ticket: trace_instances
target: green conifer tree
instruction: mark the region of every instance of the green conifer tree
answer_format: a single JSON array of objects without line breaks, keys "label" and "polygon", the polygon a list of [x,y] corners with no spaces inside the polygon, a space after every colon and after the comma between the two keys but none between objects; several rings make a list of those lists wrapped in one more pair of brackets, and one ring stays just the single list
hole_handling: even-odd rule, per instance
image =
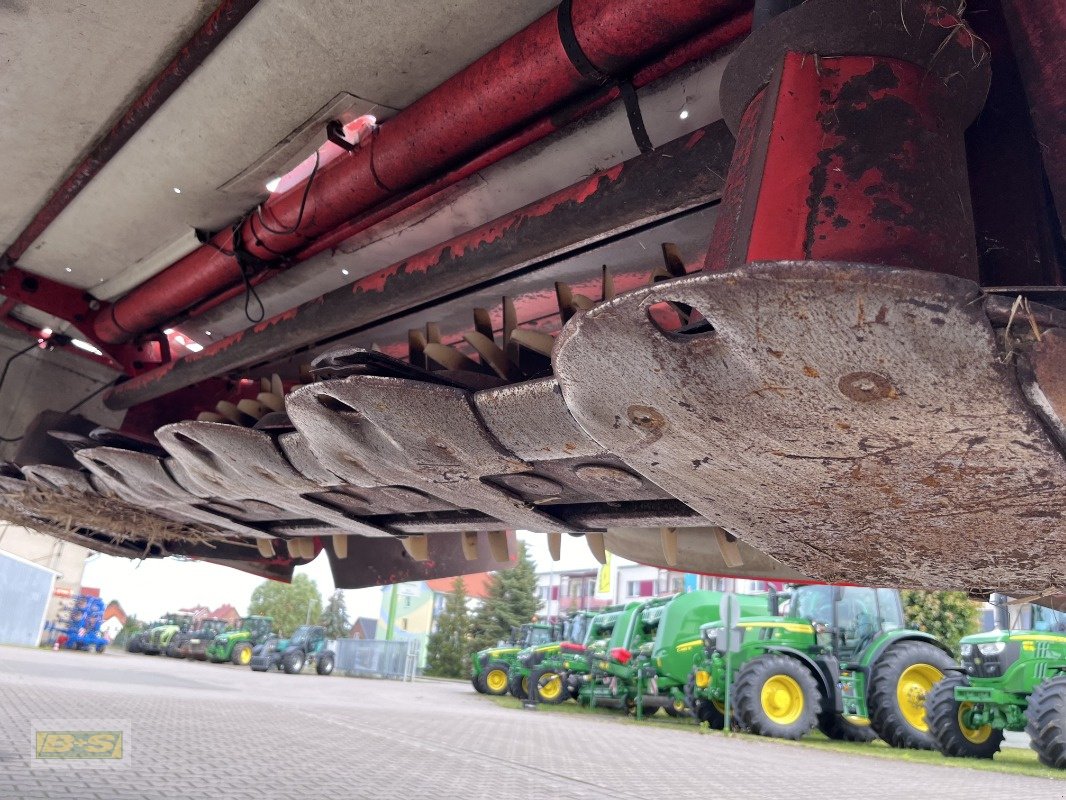
[{"label": "green conifer tree", "polygon": [[517,561],[513,568],[494,573],[488,587],[488,594],[473,618],[470,652],[493,646],[499,641],[509,639],[513,628],[534,621],[541,603],[536,593],[535,565],[529,558],[525,543],[520,542]]},{"label": "green conifer tree", "polygon": [[451,593],[447,596],[444,607],[435,621],[435,629],[427,641],[427,674],[436,676],[457,678],[466,676],[469,667],[466,658],[469,646],[471,623],[471,617],[467,605],[468,596],[463,578],[455,578]]}]

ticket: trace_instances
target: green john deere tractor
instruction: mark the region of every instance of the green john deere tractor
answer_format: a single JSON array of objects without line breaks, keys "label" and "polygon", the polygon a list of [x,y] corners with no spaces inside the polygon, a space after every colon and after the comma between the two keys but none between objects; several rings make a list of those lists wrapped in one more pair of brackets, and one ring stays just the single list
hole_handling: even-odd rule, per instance
[{"label": "green john deere tractor", "polygon": [[[925,720],[925,696],[955,663],[946,648],[928,633],[905,629],[899,593],[892,589],[809,585],[794,587],[788,595],[771,597],[772,616],[741,618],[733,633],[739,643],[731,657],[733,718],[740,728],[761,735],[797,740],[817,726],[829,738],[856,741],[871,740],[876,734],[892,746],[931,750],[936,745]],[[687,691],[697,718],[715,727],[724,727],[726,663],[724,627],[712,623],[703,627],[704,653],[692,671]],[[777,613],[781,599],[788,599],[789,609],[784,615]]]},{"label": "green john deere tractor", "polygon": [[992,596],[997,613],[997,627],[993,631],[965,637],[961,640],[962,667],[949,672],[926,696],[926,716],[931,731],[941,752],[954,757],[991,758],[999,751],[1006,730],[1027,732],[1041,763],[1053,768],[1066,769],[1066,612],[1034,604],[1023,604],[1018,607],[1017,624],[1012,628],[1005,597]]},{"label": "green john deere tractor", "polygon": [[241,666],[247,666],[251,661],[255,649],[263,644],[272,633],[273,618],[264,616],[250,616],[243,619],[239,630],[222,632],[215,636],[207,646],[205,652],[207,659],[213,663],[231,663]]},{"label": "green john deere tractor", "polygon": [[[647,606],[643,617],[655,617],[652,638],[644,641],[634,650],[622,647],[613,649],[604,656],[597,666],[600,673],[610,677],[609,687],[615,699],[634,709],[641,716],[648,712],[654,713],[660,706],[671,716],[689,715],[689,707],[684,689],[692,671],[695,655],[701,651],[702,641],[700,634],[701,625],[719,620],[723,592],[700,590],[677,595],[664,604]],[[767,611],[767,595],[740,595],[735,598],[741,616],[765,615]]]},{"label": "green john deere tractor", "polygon": [[510,668],[515,662],[519,651],[532,646],[548,643],[554,638],[552,625],[544,623],[528,623],[512,629],[510,641],[501,643],[496,647],[482,650],[471,655],[471,682],[476,691],[480,693],[494,695],[505,695],[509,689],[508,680]]},{"label": "green john deere tractor", "polygon": [[161,623],[149,629],[141,645],[141,652],[148,655],[157,655],[165,652],[174,636],[188,629],[192,622],[192,616],[180,614],[166,614]]},{"label": "green john deere tractor", "polygon": [[572,612],[562,623],[559,638],[550,642],[530,646],[519,651],[510,667],[508,681],[509,690],[512,695],[523,700],[529,697],[529,681],[534,671],[538,673],[538,699],[542,702],[553,704],[562,703],[571,696],[568,686],[568,667],[564,667],[564,662],[572,655],[578,657],[589,641],[606,638],[613,626],[612,612],[622,610],[619,606],[601,610],[584,610]]},{"label": "green john deere tractor", "polygon": [[330,675],[335,667],[335,654],[329,649],[324,626],[303,625],[298,627],[290,638],[282,639],[272,636],[256,649],[250,660],[250,666],[253,671],[265,672],[274,667],[288,674],[299,674],[307,664],[313,665],[318,675]]},{"label": "green john deere tractor", "polygon": [[215,618],[203,618],[193,622],[188,630],[178,632],[170,640],[164,653],[169,657],[182,659],[189,657],[204,660],[206,648],[215,636],[225,631],[228,627],[227,620]]}]

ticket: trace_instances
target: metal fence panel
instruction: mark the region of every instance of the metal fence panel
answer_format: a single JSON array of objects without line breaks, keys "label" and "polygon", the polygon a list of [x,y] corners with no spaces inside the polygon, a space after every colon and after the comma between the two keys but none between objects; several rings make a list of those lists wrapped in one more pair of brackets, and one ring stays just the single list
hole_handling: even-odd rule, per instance
[{"label": "metal fence panel", "polygon": [[52,593],[56,572],[5,553],[0,552],[0,644],[38,646],[45,614]]},{"label": "metal fence panel", "polygon": [[336,670],[348,676],[375,677],[403,680],[413,679],[417,671],[417,661],[421,643],[416,639],[404,641],[392,641],[353,639],[341,639],[336,642]]}]

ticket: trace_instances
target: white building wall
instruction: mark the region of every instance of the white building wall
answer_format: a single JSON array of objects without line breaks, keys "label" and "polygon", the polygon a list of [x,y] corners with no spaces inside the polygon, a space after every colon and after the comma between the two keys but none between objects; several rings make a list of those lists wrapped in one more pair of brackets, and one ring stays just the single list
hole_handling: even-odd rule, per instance
[{"label": "white building wall", "polygon": [[[55,584],[55,591],[66,590],[73,594],[80,592],[85,560],[90,550],[23,527],[0,522],[0,549],[58,573]],[[46,617],[49,621],[54,619],[64,598],[53,595],[46,612]]]}]

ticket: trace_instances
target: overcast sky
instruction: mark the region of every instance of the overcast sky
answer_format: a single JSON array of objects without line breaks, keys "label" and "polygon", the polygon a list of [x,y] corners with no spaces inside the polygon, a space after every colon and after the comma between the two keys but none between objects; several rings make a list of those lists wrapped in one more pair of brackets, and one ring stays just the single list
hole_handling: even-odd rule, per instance
[{"label": "overcast sky", "polygon": [[[105,601],[118,600],[126,612],[143,620],[154,619],[169,611],[200,605],[215,608],[229,602],[242,614],[246,613],[251,592],[264,579],[234,569],[201,562],[155,559],[137,561],[95,553],[87,562],[82,581],[84,586],[98,587]],[[346,591],[346,603],[350,618],[365,616],[377,618],[381,602],[381,589],[373,588]],[[598,566],[582,540],[564,535],[560,562],[555,565],[556,569],[573,569]],[[335,590],[326,554],[321,552],[314,562],[295,570],[314,579],[324,597]],[[527,545],[539,571],[548,571],[552,566],[545,535],[519,531],[519,536]]]}]

